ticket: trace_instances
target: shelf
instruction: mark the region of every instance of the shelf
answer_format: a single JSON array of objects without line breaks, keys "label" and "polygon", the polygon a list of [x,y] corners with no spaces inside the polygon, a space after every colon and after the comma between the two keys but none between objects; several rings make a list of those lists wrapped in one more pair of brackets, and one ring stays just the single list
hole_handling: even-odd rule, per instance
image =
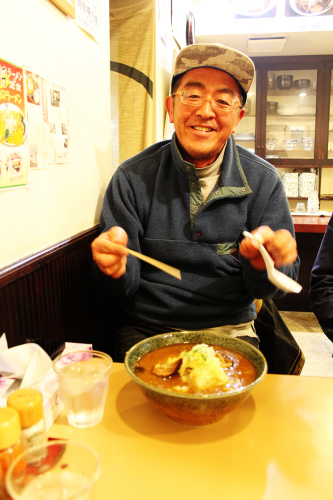
[{"label": "shelf", "polygon": [[[282,149],[266,150],[272,152],[269,154],[275,154],[276,152],[280,153],[284,153],[299,152],[306,154],[306,153],[310,153],[311,151],[299,149],[296,148],[291,150]],[[314,159],[314,155],[310,158],[313,159]],[[304,158],[299,158],[302,159]],[[313,153],[313,150],[312,151]]]},{"label": "shelf", "polygon": [[294,89],[296,88],[282,90],[278,89],[268,90],[267,92],[267,96],[272,97],[284,97],[293,96],[298,97],[300,93],[304,93],[303,92],[307,94],[307,96],[317,96],[317,91],[308,87],[310,88],[304,89]]},{"label": "shelf", "polygon": [[[303,169],[307,170],[310,169],[319,170],[319,169],[324,167],[320,166],[320,167],[317,165],[308,165],[294,164],[288,165],[280,164],[276,166],[276,168],[283,169],[284,169],[292,173],[293,172],[301,170],[299,169]],[[285,158],[281,158],[281,157],[278,159],[287,159]]]},{"label": "shelf", "polygon": [[316,118],[316,114],[289,114],[281,115],[277,113],[278,114],[266,114],[267,118],[277,118],[281,119],[288,118],[298,118],[296,119],[305,118],[311,118],[315,119]]},{"label": "shelf", "polygon": [[249,142],[254,143],[255,141],[255,137],[246,136],[246,134],[239,134],[238,138],[236,134],[236,136],[234,136],[235,141],[238,142]]},{"label": "shelf", "polygon": [[245,142],[249,142],[254,143],[255,141],[255,139],[239,139],[235,138],[235,141],[238,142],[243,142],[241,143]]},{"label": "shelf", "polygon": [[320,200],[325,201],[325,200],[328,201],[332,201],[333,199],[333,194],[324,194],[326,195],[321,195],[320,198]]}]

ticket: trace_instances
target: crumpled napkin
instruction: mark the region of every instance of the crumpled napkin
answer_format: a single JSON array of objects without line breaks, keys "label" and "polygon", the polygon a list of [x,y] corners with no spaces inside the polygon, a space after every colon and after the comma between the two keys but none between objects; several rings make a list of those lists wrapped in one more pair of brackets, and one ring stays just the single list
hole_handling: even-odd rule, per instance
[{"label": "crumpled napkin", "polygon": [[10,348],[9,347],[4,333],[0,339],[0,406],[6,406],[9,394],[15,390],[26,388],[34,388],[41,392],[43,399],[43,407],[45,428],[48,430],[59,414],[63,407],[62,403],[59,396],[59,387],[53,367],[52,361],[48,354],[37,344],[33,343],[24,344]]},{"label": "crumpled napkin", "polygon": [[53,372],[52,361],[46,352],[38,345],[33,343],[29,343],[13,347],[8,349],[7,343],[4,339],[2,334],[0,345],[0,373],[5,379],[0,378],[0,397],[4,396],[12,384],[16,381],[15,389],[30,388],[47,376],[50,371]]}]

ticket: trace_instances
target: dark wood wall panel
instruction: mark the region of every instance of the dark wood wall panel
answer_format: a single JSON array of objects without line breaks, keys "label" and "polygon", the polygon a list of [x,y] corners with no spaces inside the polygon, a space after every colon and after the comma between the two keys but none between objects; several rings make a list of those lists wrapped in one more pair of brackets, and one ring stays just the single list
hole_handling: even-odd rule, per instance
[{"label": "dark wood wall panel", "polygon": [[115,303],[100,294],[94,287],[90,280],[90,271],[92,260],[90,244],[100,231],[97,226],[44,251],[21,261],[10,267],[0,271],[0,333],[6,333],[9,347],[38,339],[60,342],[77,342],[92,343],[94,347],[111,353],[111,336],[117,324],[114,312],[116,308]]},{"label": "dark wood wall panel", "polygon": [[306,312],[311,310],[309,296],[311,271],[321,243],[324,233],[297,233],[296,235],[299,255],[301,260],[301,265],[300,265],[298,281],[302,286],[303,288],[300,294],[288,294],[283,298],[274,301],[280,311],[301,311]]}]

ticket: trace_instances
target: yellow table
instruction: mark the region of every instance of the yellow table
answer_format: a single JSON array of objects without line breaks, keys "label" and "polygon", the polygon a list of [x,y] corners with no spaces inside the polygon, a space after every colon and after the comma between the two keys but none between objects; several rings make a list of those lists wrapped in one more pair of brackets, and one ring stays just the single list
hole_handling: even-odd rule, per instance
[{"label": "yellow table", "polygon": [[89,429],[77,429],[68,425],[64,410],[48,433],[50,437],[66,438],[83,442],[92,446],[100,456],[102,464],[102,473],[96,490],[96,500],[287,500],[291,499],[312,500],[333,500],[333,378],[268,375],[241,406],[213,425],[198,428],[184,427],[170,421],[150,405],[125,370],[124,365],[115,363],[111,370],[109,391],[103,422]]}]

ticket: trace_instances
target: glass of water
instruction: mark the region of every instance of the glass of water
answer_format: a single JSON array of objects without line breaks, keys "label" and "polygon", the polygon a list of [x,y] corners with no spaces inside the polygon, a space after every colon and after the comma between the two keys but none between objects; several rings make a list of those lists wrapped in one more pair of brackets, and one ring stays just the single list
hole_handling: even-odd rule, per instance
[{"label": "glass of water", "polygon": [[82,500],[93,500],[95,487],[101,471],[100,459],[95,451],[89,446],[74,441],[52,440],[47,443],[28,450],[16,458],[8,470],[6,477],[6,490],[13,500]]},{"label": "glass of water", "polygon": [[109,377],[112,364],[112,360],[110,356],[102,352],[91,350],[89,351],[75,351],[60,355],[53,361],[53,367],[58,379],[61,398],[67,412],[68,423],[75,427],[84,428],[93,426],[101,422],[104,412],[104,408],[109,386]]}]

